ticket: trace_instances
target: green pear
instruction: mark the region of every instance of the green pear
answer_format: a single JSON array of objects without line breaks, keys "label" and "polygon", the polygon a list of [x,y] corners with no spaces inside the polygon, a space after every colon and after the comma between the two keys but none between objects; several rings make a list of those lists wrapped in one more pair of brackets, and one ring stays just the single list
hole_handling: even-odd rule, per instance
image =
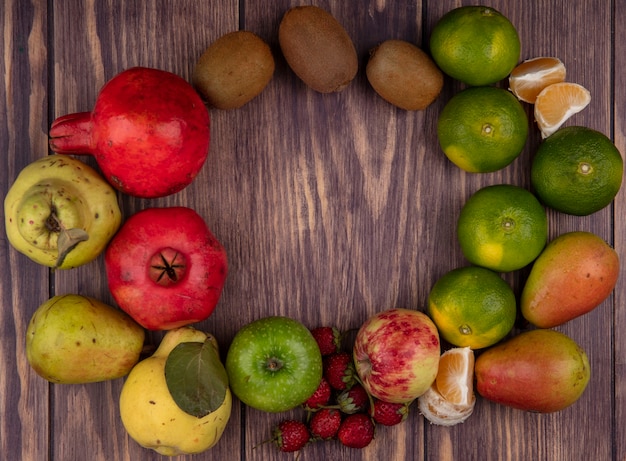
[{"label": "green pear", "polygon": [[[143,447],[154,450],[160,454],[168,456],[199,453],[211,448],[219,441],[230,418],[232,405],[232,395],[228,385],[228,378],[225,370],[219,359],[217,342],[214,336],[188,326],[172,329],[166,333],[154,354],[138,363],[129,374],[122,388],[119,401],[120,415],[123,425],[130,437]],[[183,366],[171,370],[168,376],[167,366],[174,350],[184,346],[206,347],[205,352],[212,357],[212,361],[220,373],[200,375],[194,373],[201,367],[202,360],[195,361],[192,367],[182,358]],[[192,408],[215,388],[211,384],[216,382],[223,392],[210,409],[205,408],[201,414],[191,414],[179,405],[172,392],[186,387],[191,389],[190,399]],[[196,354],[192,353],[192,359],[198,358]]]},{"label": "green pear", "polygon": [[145,330],[122,311],[90,297],[72,294],[55,296],[41,305],[34,313],[27,328],[26,337],[26,350],[28,362],[37,373],[50,382],[70,384],[105,381],[125,376],[139,360],[145,337]]},{"label": "green pear", "polygon": [[95,169],[72,157],[61,155],[50,155],[32,162],[21,171],[7,193],[4,202],[6,235],[13,247],[37,263],[53,268],[70,269],[90,262],[102,252],[121,224],[121,213],[115,191]]},{"label": "green pear", "polygon": [[551,241],[535,261],[523,289],[520,302],[521,312],[525,319],[539,328],[552,328],[589,312],[599,306],[612,292],[619,276],[620,264],[617,252],[598,236],[590,232],[576,231],[562,234]]},{"label": "green pear", "polygon": [[535,412],[548,413],[562,410],[576,402],[586,389],[590,376],[590,364],[585,351],[571,338],[560,332],[548,329],[538,329],[523,332],[481,353],[475,361],[476,390],[484,398],[511,407]]}]

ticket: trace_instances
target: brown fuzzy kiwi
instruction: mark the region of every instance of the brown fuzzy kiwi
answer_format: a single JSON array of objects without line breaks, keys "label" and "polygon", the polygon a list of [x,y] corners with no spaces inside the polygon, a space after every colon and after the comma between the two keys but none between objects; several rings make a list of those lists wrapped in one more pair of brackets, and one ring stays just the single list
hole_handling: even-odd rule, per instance
[{"label": "brown fuzzy kiwi", "polygon": [[387,40],[376,47],[371,51],[366,70],[368,80],[373,88],[383,99],[396,106],[406,110],[423,110],[433,102],[441,92],[444,79],[443,74],[430,57],[418,47],[408,42],[400,40]]},{"label": "brown fuzzy kiwi", "polygon": [[253,32],[239,30],[224,35],[211,44],[201,56],[195,66],[192,79],[193,84],[198,92],[205,98],[209,105],[218,109],[233,109],[241,107],[259,94],[266,86],[272,78],[275,67],[274,59],[269,46]]},{"label": "brown fuzzy kiwi", "polygon": [[321,93],[329,93],[343,90],[354,78],[358,69],[358,59],[354,44],[344,28],[330,13],[316,6],[298,6],[290,9],[285,13],[280,23],[278,36],[281,49],[288,64],[297,76],[308,86]]}]

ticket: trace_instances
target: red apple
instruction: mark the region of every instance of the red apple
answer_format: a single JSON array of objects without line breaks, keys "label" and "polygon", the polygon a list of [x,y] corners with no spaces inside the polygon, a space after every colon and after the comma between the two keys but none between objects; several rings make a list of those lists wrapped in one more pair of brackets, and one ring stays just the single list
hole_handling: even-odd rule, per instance
[{"label": "red apple", "polygon": [[364,386],[372,396],[390,403],[407,403],[422,395],[433,383],[437,374],[440,354],[440,343],[438,331],[435,325],[426,314],[414,310],[395,308],[377,314],[369,318],[360,328],[356,337],[353,351],[356,370]]},{"label": "red apple", "polygon": [[168,330],[204,320],[211,315],[220,297],[227,273],[227,257],[224,249],[198,213],[188,207],[171,207],[167,208],[150,208],[131,215],[111,241],[105,253],[105,263],[109,288],[117,304],[143,327],[152,330]]}]

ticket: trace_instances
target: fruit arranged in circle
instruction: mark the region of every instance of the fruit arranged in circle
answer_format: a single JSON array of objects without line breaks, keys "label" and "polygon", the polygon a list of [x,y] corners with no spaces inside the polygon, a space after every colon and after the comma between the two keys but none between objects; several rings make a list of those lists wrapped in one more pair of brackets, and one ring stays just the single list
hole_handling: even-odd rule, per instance
[{"label": "fruit arranged in circle", "polygon": [[440,359],[440,366],[436,380],[428,391],[418,398],[418,407],[423,416],[435,425],[451,426],[465,421],[472,415],[476,401],[475,394],[473,390],[474,368],[475,360],[473,351],[468,347],[450,349],[443,353]]},{"label": "fruit arranged in circle", "polygon": [[509,88],[518,99],[527,103],[534,104],[538,94],[547,86],[565,81],[566,75],[566,70],[565,66],[561,60],[555,57],[537,57],[524,61],[515,67],[509,76]]},{"label": "fruit arranged in circle", "polygon": [[619,151],[610,139],[604,134],[586,127],[571,126],[560,129],[541,143],[538,148],[531,167],[531,183],[537,195],[545,205],[558,211],[572,215],[585,216],[596,212],[608,206],[618,193],[623,179],[623,159]]},{"label": "fruit arranged in circle", "polygon": [[271,316],[256,320],[245,325],[235,335],[228,351],[225,364],[233,393],[245,404],[256,409],[268,412],[283,412],[294,408],[304,403],[318,389],[322,376],[322,357],[316,341],[309,330],[298,321],[283,316]]},{"label": "fruit arranged in circle", "polygon": [[496,273],[488,269],[475,266],[467,266],[449,271],[436,281],[429,294],[427,312],[437,326],[440,336],[454,346],[481,349],[497,343],[511,331],[516,317],[516,301],[514,293],[509,284]]},{"label": "fruit arranged in circle", "polygon": [[437,127],[438,142],[446,156],[456,165],[463,170],[474,173],[492,172],[503,168],[513,162],[524,148],[528,134],[528,119],[520,102],[509,92],[503,89],[494,87],[470,87],[454,95],[447,103],[439,116]]},{"label": "fruit arranged in circle", "polygon": [[257,96],[265,88],[272,78],[275,67],[274,59],[269,46],[259,37],[250,31],[238,30],[224,35],[212,43],[199,58],[195,65],[192,80],[194,86],[212,107],[225,110],[239,108]]},{"label": "fruit arranged in circle", "polygon": [[534,115],[537,125],[544,139],[558,130],[570,117],[584,109],[591,102],[591,96],[589,91],[580,84],[568,82],[560,82],[548,86],[541,91],[537,96],[534,105]]},{"label": "fruit arranged in circle", "polygon": [[285,13],[279,25],[278,38],[281,50],[289,66],[298,77],[307,85],[318,92],[325,93],[337,92],[346,88],[354,78],[358,70],[358,57],[352,40],[342,25],[327,11],[319,7],[310,5],[292,7]]},{"label": "fruit arranged in circle", "polygon": [[507,77],[519,61],[521,45],[518,33],[510,20],[493,8],[485,6],[463,6],[451,10],[438,20],[430,36],[430,50],[435,61],[442,71],[453,78],[472,86],[480,86],[493,84]]},{"label": "fruit arranged in circle", "polygon": [[620,270],[620,262],[617,252],[598,236],[590,232],[577,231],[561,234],[550,242],[534,263],[523,289],[520,302],[521,312],[526,320],[541,328],[552,328],[589,312],[599,306],[612,292],[617,282]]},{"label": "fruit arranged in circle", "polygon": [[590,366],[587,354],[574,340],[562,333],[552,329],[536,329],[523,332],[506,341],[483,352],[476,359],[475,366],[476,388],[478,394],[487,399],[500,404],[529,411],[547,413],[562,410],[578,400],[586,388],[590,378]]},{"label": "fruit arranged in circle", "polygon": [[441,92],[443,85],[443,75],[441,71],[427,54],[421,49],[410,42],[399,40],[387,40],[380,44],[370,51],[370,55],[366,68],[367,79],[376,92],[384,99],[390,103],[405,110],[423,110],[433,102]]},{"label": "fruit arranged in circle", "polygon": [[534,260],[540,253],[546,244],[548,227],[546,212],[542,205],[532,193],[518,186],[506,184],[485,186],[476,192],[467,200],[460,213],[457,224],[457,236],[464,256],[470,263],[500,272],[508,272],[523,268]]}]

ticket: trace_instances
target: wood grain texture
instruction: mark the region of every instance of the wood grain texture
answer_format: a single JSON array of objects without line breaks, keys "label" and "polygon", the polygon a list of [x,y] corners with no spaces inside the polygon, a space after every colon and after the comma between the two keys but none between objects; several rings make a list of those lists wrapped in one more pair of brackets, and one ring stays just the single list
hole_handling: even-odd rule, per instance
[{"label": "wood grain texture", "polygon": [[[161,0],[66,0],[59,2],[6,0],[0,12],[3,85],[0,91],[0,145],[7,159],[0,175],[3,196],[23,166],[47,153],[47,131],[55,116],[92,109],[101,86],[120,71],[136,65],[166,69],[189,80],[196,59],[213,40],[240,27],[256,33],[270,44],[277,65],[274,77],[264,91],[242,108],[232,111],[211,111],[211,147],[208,161],[192,185],[172,197],[150,200],[119,196],[125,217],[149,206],[187,205],[196,208],[225,247],[229,257],[229,276],[216,312],[197,327],[216,334],[223,357],[235,332],[247,322],[269,315],[290,315],[310,327],[331,323],[343,330],[355,329],[372,313],[395,306],[424,310],[431,285],[447,271],[466,264],[456,240],[455,221],[464,202],[474,192],[487,184],[510,183],[530,188],[529,167],[541,137],[532,121],[532,106],[526,105],[531,131],[525,150],[511,166],[492,174],[470,175],[451,165],[439,149],[436,133],[437,115],[462,85],[447,78],[441,96],[423,112],[406,112],[389,105],[373,92],[363,72],[370,48],[389,37],[411,41],[427,50],[430,32],[442,14],[466,1],[365,0],[361,2],[317,1]],[[622,276],[613,295],[596,310],[559,328],[587,350],[593,371],[587,390],[575,405],[556,414],[542,415],[521,412],[479,400],[474,415],[464,424],[447,429],[428,424],[415,407],[405,425],[377,430],[376,440],[365,450],[346,449],[336,442],[311,444],[298,457],[303,461],[325,459],[360,460],[626,460],[626,333],[626,286]],[[131,441],[121,425],[117,403],[123,380],[80,386],[49,385],[29,368],[24,351],[25,327],[34,309],[52,294],[81,293],[114,304],[107,287],[102,257],[87,266],[51,274],[17,253],[3,237],[0,241],[1,274],[0,353],[0,451],[9,459],[66,461],[155,460],[163,458]],[[626,12],[609,2],[494,0],[488,3],[510,18],[520,34],[523,59],[543,55],[559,57],[567,66],[568,80],[582,84],[592,92],[592,104],[566,123],[588,126],[612,136],[621,152],[625,153],[626,61]],[[324,95],[307,88],[291,71],[281,55],[276,35],[281,17],[290,6],[313,3],[330,11],[353,38],[361,67],[353,83],[341,93]],[[274,425],[286,417],[304,418],[302,410],[270,415],[235,404],[230,422],[218,446],[202,455],[176,458],[235,461],[293,459],[266,442]],[[613,205],[588,217],[572,217],[548,210],[550,239],[569,230],[589,230],[608,240],[626,260],[626,196],[623,188]],[[503,276],[519,295],[528,269]],[[150,333],[147,341],[156,345],[163,333]],[[528,328],[520,321],[515,332]],[[93,166],[93,158],[80,158]]]},{"label": "wood grain texture", "polygon": [[[626,461],[626,436],[622,429],[626,421],[626,332],[623,327],[626,323],[626,280],[622,274],[617,283],[612,306],[613,317],[612,358],[614,368],[613,415],[615,423],[614,433],[614,448],[613,459]],[[615,8],[612,26],[615,33],[613,45],[613,56],[614,60],[613,83],[611,87],[613,91],[611,127],[616,145],[624,157],[626,150],[626,76],[626,29],[623,25],[626,20],[626,12],[624,8]],[[624,256],[626,252],[626,190],[623,186],[615,199],[613,208],[614,224],[614,246],[620,255],[622,271],[626,264]]]},{"label": "wood grain texture", "polygon": [[[33,373],[25,359],[25,332],[32,312],[49,297],[49,275],[47,270],[25,261],[25,257],[10,248],[6,236],[3,232],[0,241],[0,260],[3,268],[0,289],[0,332],[2,339],[0,343],[0,416],[0,451],[15,459],[46,459],[50,442],[47,431],[50,411],[49,404],[50,386]],[[45,2],[28,3],[17,1],[5,1],[0,11],[0,22],[3,32],[0,38],[2,85],[0,89],[0,149],[3,157],[0,179],[3,197],[18,172],[29,163],[47,153],[47,60],[46,21],[47,11]]]}]

